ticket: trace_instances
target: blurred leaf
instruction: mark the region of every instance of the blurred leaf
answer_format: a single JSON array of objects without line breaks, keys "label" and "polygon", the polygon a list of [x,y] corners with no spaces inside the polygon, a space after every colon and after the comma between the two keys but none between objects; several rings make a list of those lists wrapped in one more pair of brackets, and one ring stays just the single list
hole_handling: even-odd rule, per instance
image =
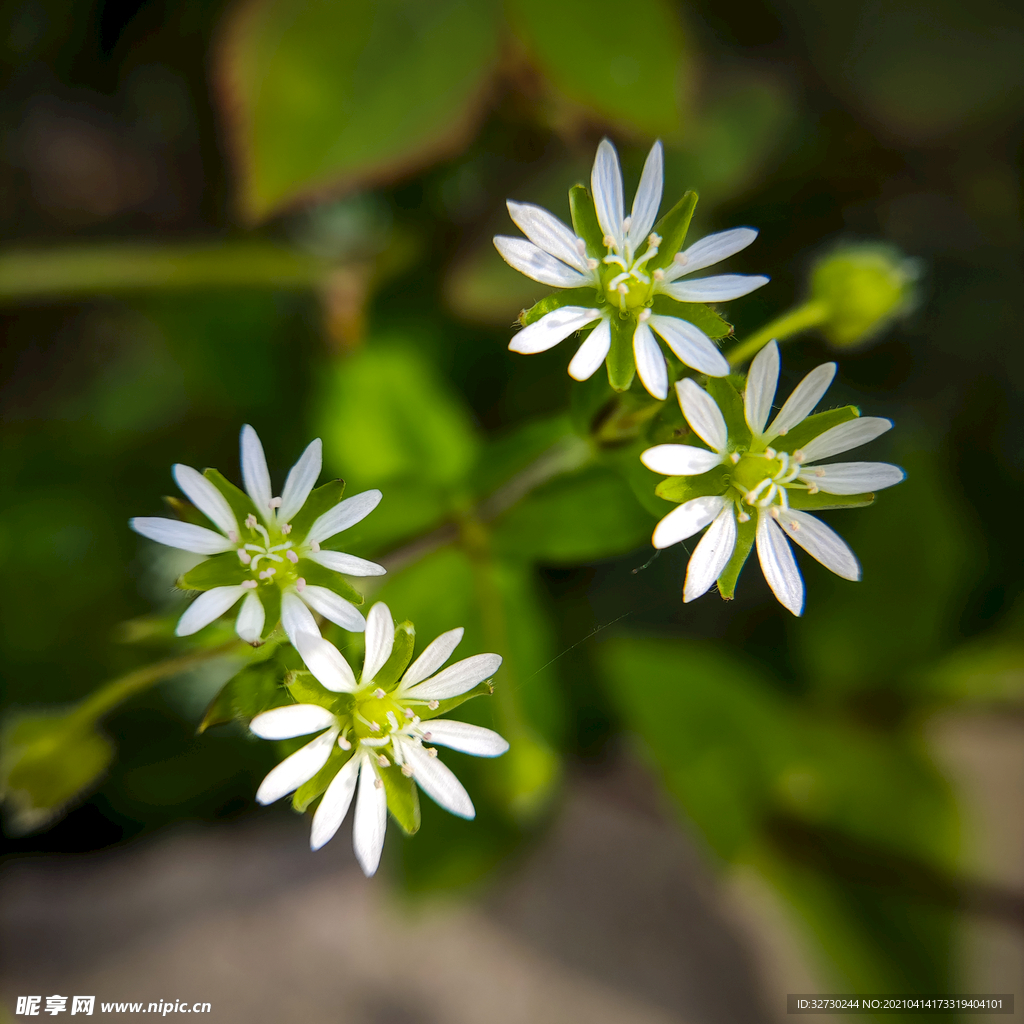
[{"label": "blurred leaf", "polygon": [[1024,643],[1015,637],[1002,638],[987,636],[957,648],[933,666],[912,670],[908,683],[918,686],[929,698],[985,704],[1005,704],[1020,706],[1024,701]]},{"label": "blurred leaf", "polygon": [[561,0],[556,4],[535,0],[506,0],[512,26],[546,76],[568,99],[629,130],[674,137],[680,133],[686,52],[676,10],[664,0],[638,0],[626,11],[613,0]]},{"label": "blurred leaf", "polygon": [[572,475],[556,479],[532,492],[497,520],[494,526],[494,548],[501,555],[535,560],[554,565],[577,564],[624,554],[647,543],[654,520],[637,502],[627,484],[617,475],[602,467],[592,467]]},{"label": "blurred leaf", "polygon": [[247,722],[261,712],[290,703],[287,692],[281,685],[282,668],[273,660],[247,666],[229,680],[209,705],[197,729],[199,734],[213,726],[237,720]]},{"label": "blurred leaf", "polygon": [[472,474],[473,489],[478,496],[486,498],[529,467],[537,467],[538,460],[550,453],[553,457],[558,455],[562,444],[573,440],[573,432],[567,415],[561,414],[551,417],[529,421],[488,440],[483,447]]},{"label": "blurred leaf", "polygon": [[474,123],[497,56],[498,36],[494,5],[486,0],[437,0],[429,4],[411,4],[398,0],[313,0],[298,6],[285,0],[243,4],[229,20],[217,61],[222,110],[229,126],[241,173],[240,203],[248,217],[259,219],[305,195],[398,176],[433,162],[459,145]]}]

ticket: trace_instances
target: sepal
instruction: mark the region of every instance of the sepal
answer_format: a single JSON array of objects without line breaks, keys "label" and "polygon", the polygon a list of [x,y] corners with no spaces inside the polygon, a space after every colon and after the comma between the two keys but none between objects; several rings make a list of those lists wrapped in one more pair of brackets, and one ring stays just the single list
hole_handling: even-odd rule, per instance
[{"label": "sepal", "polygon": [[177,579],[175,584],[178,589],[189,591],[204,591],[223,586],[236,586],[252,578],[249,569],[241,563],[235,551],[228,551],[208,558]]},{"label": "sepal", "polygon": [[569,204],[573,229],[578,237],[582,238],[586,244],[588,252],[592,257],[599,258],[604,254],[603,234],[596,213],[594,201],[586,186],[578,184],[569,189]]},{"label": "sepal", "polygon": [[196,507],[186,500],[178,497],[164,495],[163,500],[174,517],[182,521],[209,529],[210,522]]},{"label": "sepal", "polygon": [[836,409],[828,410],[807,417],[786,434],[775,441],[774,446],[793,453],[827,430],[842,423],[858,418],[860,414],[858,407],[850,405]]},{"label": "sepal", "polygon": [[314,704],[322,707],[340,716],[352,711],[353,699],[351,694],[334,692],[327,689],[307,670],[293,670],[286,675],[284,685],[297,704]]},{"label": "sepal", "polygon": [[565,289],[554,292],[540,300],[527,310],[521,312],[518,319],[521,325],[525,327],[538,321],[544,316],[557,309],[571,305],[589,308],[598,306],[598,297],[596,289],[592,287],[581,287],[577,288]]},{"label": "sepal", "polygon": [[412,622],[405,620],[396,626],[395,631],[392,652],[388,660],[375,676],[374,681],[379,687],[390,693],[397,685],[399,680],[411,661],[415,642],[415,629]]},{"label": "sepal", "polygon": [[344,751],[335,743],[327,762],[313,777],[299,787],[292,796],[292,807],[298,812],[303,814],[312,803],[322,796],[335,776],[352,755],[352,751]]},{"label": "sepal", "polygon": [[325,587],[354,605],[362,605],[365,599],[362,594],[353,587],[338,573],[308,559],[300,559],[295,569],[307,584]]},{"label": "sepal", "polygon": [[732,336],[733,326],[705,303],[680,302],[666,295],[655,295],[651,304],[652,313],[686,320],[698,328],[713,341]]},{"label": "sepal", "polygon": [[233,512],[240,528],[249,514],[257,515],[257,511],[254,504],[247,494],[228,480],[216,468],[208,468],[203,471],[203,475],[218,489],[227,501]]},{"label": "sepal", "polygon": [[383,783],[386,795],[388,809],[392,817],[398,824],[406,835],[413,835],[420,829],[421,815],[418,791],[413,779],[405,776],[397,765],[393,764],[385,768],[378,767],[377,771]]},{"label": "sepal", "polygon": [[725,600],[733,600],[736,584],[740,573],[753,547],[756,536],[756,517],[752,516],[748,521],[737,524],[737,533],[736,542],[732,556],[717,581],[720,595]]},{"label": "sepal", "polygon": [[330,510],[342,500],[345,488],[345,480],[335,479],[316,488],[310,493],[301,509],[291,518],[291,523],[295,540],[300,540],[306,536],[315,521],[324,513]]},{"label": "sepal", "polygon": [[470,699],[480,696],[493,694],[493,686],[490,681],[485,681],[478,684],[471,690],[455,697],[440,701],[437,708],[431,709],[424,705],[415,709],[419,718],[423,721],[441,717]]},{"label": "sepal", "polygon": [[608,381],[613,390],[619,392],[627,391],[634,379],[636,372],[633,350],[633,335],[636,325],[635,320],[631,317],[624,319],[616,312],[610,317],[611,333],[611,346],[606,360]]},{"label": "sepal", "polygon": [[197,733],[202,733],[212,726],[224,724],[237,720],[248,721],[264,711],[290,703],[287,692],[279,681],[280,668],[271,661],[247,666],[229,680],[221,689],[208,706],[197,728]]},{"label": "sepal", "polygon": [[728,470],[727,466],[717,466],[706,473],[694,476],[677,476],[665,478],[655,489],[655,494],[659,497],[680,504],[698,497],[717,495],[725,493]]},{"label": "sepal", "polygon": [[790,507],[804,511],[820,511],[832,509],[865,507],[871,505],[875,499],[875,493],[864,493],[853,495],[837,495],[820,492],[812,493],[794,488],[790,488],[786,491]]},{"label": "sepal", "polygon": [[725,420],[730,447],[747,447],[751,441],[751,432],[745,418],[743,392],[746,382],[742,375],[732,374],[721,378],[709,378],[706,389],[718,406]]},{"label": "sepal", "polygon": [[683,246],[698,198],[696,191],[688,190],[672,209],[655,224],[654,230],[662,239],[658,254],[649,261],[647,266],[650,271],[667,267],[672,261],[675,255]]}]

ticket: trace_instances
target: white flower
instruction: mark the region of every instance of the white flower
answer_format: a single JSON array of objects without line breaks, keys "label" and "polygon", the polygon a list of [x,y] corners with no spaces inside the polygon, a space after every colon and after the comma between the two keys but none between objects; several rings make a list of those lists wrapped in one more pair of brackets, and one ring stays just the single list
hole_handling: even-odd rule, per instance
[{"label": "white flower", "polygon": [[728,364],[709,337],[685,317],[652,312],[651,306],[656,294],[684,303],[720,302],[740,297],[767,283],[767,276],[724,275],[686,280],[687,275],[708,268],[747,247],[758,235],[755,229],[738,228],[705,237],[652,271],[647,265],[658,256],[663,239],[652,231],[661,201],[663,186],[663,149],[657,141],[648,156],[629,216],[624,215],[623,181],[616,149],[607,138],[599,145],[591,177],[591,190],[602,237],[602,251],[590,251],[586,241],[548,211],[532,204],[507,202],[510,217],[528,238],[497,236],[493,243],[509,265],[537,282],[558,288],[593,288],[596,292],[593,306],[563,305],[523,328],[510,343],[510,350],[531,354],[547,350],[575,332],[597,323],[569,364],[569,374],[577,380],[586,380],[602,365],[611,347],[613,326],[624,318],[629,321],[636,369],[646,389],[662,400],[668,393],[668,368],[655,334],[661,338],[682,363],[715,377],[729,373]]},{"label": "white flower", "polygon": [[[300,631],[320,634],[311,609],[353,633],[365,629],[364,618],[352,602],[336,593],[335,575],[370,576],[383,574],[386,569],[375,563],[338,551],[321,549],[321,544],[365,518],[381,500],[380,490],[369,490],[333,504],[314,519],[293,530],[292,522],[301,514],[322,470],[322,445],[319,439],[312,441],[289,472],[281,496],[275,498],[262,445],[253,427],[244,425],[240,437],[242,478],[252,508],[239,523],[245,496],[225,482],[227,493],[206,475],[179,463],[172,468],[176,483],[189,500],[219,531],[177,520],[155,517],[133,517],[130,528],[153,541],[187,551],[216,557],[232,551],[236,557],[203,564],[183,579],[187,589],[190,578],[204,580],[194,588],[204,590],[180,618],[175,632],[180,636],[191,635],[207,625],[242,600],[235,628],[241,639],[257,644],[265,629],[267,599],[280,597],[280,620],[291,642]],[[232,492],[242,501],[229,502]]]},{"label": "white flower", "polygon": [[394,765],[442,807],[460,817],[471,819],[476,813],[467,791],[427,743],[443,745],[475,756],[496,757],[508,750],[508,743],[494,731],[455,720],[420,718],[437,709],[440,701],[460,697],[494,675],[503,660],[497,654],[480,654],[443,668],[464,635],[460,627],[439,636],[411,664],[391,693],[378,686],[376,678],[392,654],[395,631],[388,606],[378,602],[370,610],[365,628],[366,652],[360,681],[337,649],[317,634],[299,633],[296,645],[309,671],[330,692],[352,694],[351,711],[333,711],[315,704],[299,704],[277,708],[254,717],[249,728],[264,739],[282,739],[318,733],[316,737],[273,769],[258,788],[257,800],[265,805],[287,795],[314,777],[326,765],[335,744],[351,754],[328,785],[312,820],[311,849],[317,850],[333,838],[356,797],[353,836],[355,854],[367,877],[376,871],[384,844],[387,802],[383,771]]},{"label": "white flower", "polygon": [[833,380],[835,363],[819,365],[801,381],[772,421],[768,423],[779,375],[779,350],[774,340],[759,353],[751,365],[744,393],[744,419],[751,441],[731,439],[722,411],[712,397],[689,378],[676,384],[681,408],[692,430],[711,450],[688,445],[661,444],[644,452],[640,458],[649,469],[672,476],[697,477],[723,466],[728,472],[708,479],[712,492],[690,498],[663,518],[653,533],[654,547],[667,548],[709,527],[690,557],[684,589],[685,603],[702,596],[725,571],[737,545],[738,532],[756,511],[755,544],[763,572],[777,599],[795,615],[801,615],[804,599],[803,582],[787,537],[836,574],[851,581],[860,579],[860,568],[851,550],[829,526],[790,503],[820,493],[839,496],[859,495],[894,485],[906,476],[897,466],[874,462],[820,463],[825,459],[870,441],[891,428],[890,420],[876,417],[855,417],[827,428],[794,450],[785,438],[809,416]]}]

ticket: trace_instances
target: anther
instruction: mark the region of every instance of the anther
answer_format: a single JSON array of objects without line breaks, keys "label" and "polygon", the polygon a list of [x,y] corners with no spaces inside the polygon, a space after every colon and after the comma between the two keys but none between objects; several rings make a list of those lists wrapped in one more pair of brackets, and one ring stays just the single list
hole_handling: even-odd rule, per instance
[{"label": "anther", "polygon": [[319,553],[321,549],[319,543],[316,541],[310,541],[309,544],[310,550],[314,553]]},{"label": "anther", "polygon": [[351,749],[352,745],[350,741],[344,736],[339,736],[337,741],[340,748],[347,751]]},{"label": "anther", "polygon": [[793,453],[792,457],[795,462],[802,464],[805,460],[805,456],[802,450],[798,450]]},{"label": "anther", "polygon": [[268,506],[273,509],[281,508],[282,502],[282,497],[274,497],[269,501]]},{"label": "anther", "polygon": [[299,558],[295,551],[291,550],[286,551],[286,556],[293,564],[297,564]]},{"label": "anther", "polygon": [[248,565],[252,562],[252,556],[247,553],[246,551],[239,549],[237,553],[240,560],[243,564]]},{"label": "anther", "polygon": [[374,784],[375,788],[379,789],[383,788],[383,781],[378,777],[374,779]]},{"label": "anther", "polygon": [[650,309],[644,308],[638,315],[638,320],[640,323],[644,323],[650,319],[651,315]]},{"label": "anther", "polygon": [[385,691],[379,687],[373,691],[373,696],[379,699],[383,699],[386,695]]},{"label": "anther", "polygon": [[439,706],[439,700],[430,700],[427,705],[430,710],[436,710]]},{"label": "anther", "polygon": [[819,489],[817,485],[813,483],[808,483],[807,488],[808,494],[815,494],[819,492]]},{"label": "anther", "polygon": [[586,262],[588,269],[592,271],[597,269],[600,265],[600,263],[597,259],[593,258],[588,258]]},{"label": "anther", "polygon": [[234,544],[239,543],[240,538],[236,530],[232,530],[227,533],[228,539]]},{"label": "anther", "polygon": [[624,231],[628,231],[630,229],[632,221],[632,217],[628,214],[623,220],[623,227]]},{"label": "anther", "polygon": [[820,468],[814,470],[814,474],[816,477],[823,478],[826,474],[824,469]]},{"label": "anther", "polygon": [[784,436],[788,434],[789,430],[789,428],[784,428],[778,431],[778,436]]},{"label": "anther", "polygon": [[776,520],[780,519],[779,518],[779,510],[777,506],[773,506],[770,511],[770,515]]},{"label": "anther", "polygon": [[426,752],[427,752],[428,756],[435,757],[435,759],[438,755],[436,748],[425,748]]},{"label": "anther", "polygon": [[430,741],[432,738],[432,732],[426,731],[422,733],[422,739],[425,741]]},{"label": "anther", "polygon": [[730,460],[735,466],[740,461],[741,457],[738,452],[733,452],[730,456]]},{"label": "anther", "polygon": [[295,588],[297,592],[301,592],[306,586],[306,582],[304,578],[298,578],[295,584]]},{"label": "anther", "polygon": [[382,754],[377,756],[377,763],[382,767],[386,767],[390,766],[390,760],[384,755]]},{"label": "anther", "polygon": [[411,778],[413,775],[413,770],[408,764],[402,764],[401,771],[404,777]]},{"label": "anther", "polygon": [[413,719],[415,715],[411,708],[405,707],[403,711],[406,718]]},{"label": "anther", "polygon": [[606,234],[602,240],[602,244],[609,248],[615,248],[615,239],[611,236]]},{"label": "anther", "polygon": [[257,524],[257,520],[254,514],[250,513],[247,517],[244,524],[247,528],[251,529],[255,528]]},{"label": "anther", "polygon": [[577,251],[580,256],[586,256],[586,245],[585,241],[581,238],[577,237],[575,243],[575,247]]},{"label": "anther", "polygon": [[673,258],[673,262],[680,266],[686,265],[689,261],[687,256],[681,252],[675,254]]},{"label": "anther", "polygon": [[738,521],[741,523],[747,523],[750,519],[750,515],[745,512],[740,512],[737,517]]},{"label": "anther", "polygon": [[372,731],[376,732],[380,732],[381,728],[379,724],[374,721],[370,721],[369,725]]},{"label": "anther", "polygon": [[246,580],[240,585],[246,589],[254,589],[259,585],[253,580]]},{"label": "anther", "polygon": [[656,269],[653,273],[653,277],[656,282],[663,282],[665,279],[665,274],[664,270],[660,269]]},{"label": "anther", "polygon": [[799,524],[794,520],[789,523],[791,531],[795,533],[799,530]]},{"label": "anther", "polygon": [[769,447],[765,451],[765,457],[768,459],[777,459],[777,454],[773,448]]}]

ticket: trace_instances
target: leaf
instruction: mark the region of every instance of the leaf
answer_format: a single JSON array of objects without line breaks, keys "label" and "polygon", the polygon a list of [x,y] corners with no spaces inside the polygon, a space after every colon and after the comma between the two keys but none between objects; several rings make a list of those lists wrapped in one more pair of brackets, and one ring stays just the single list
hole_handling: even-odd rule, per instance
[{"label": "leaf", "polygon": [[221,586],[231,586],[240,584],[251,577],[249,569],[241,563],[236,551],[232,550],[209,557],[179,578],[175,583],[179,589],[189,591],[205,591]]},{"label": "leaf", "polygon": [[313,524],[320,516],[334,507],[343,500],[345,488],[345,481],[340,479],[334,479],[314,489],[307,498],[301,509],[291,518],[291,523],[295,540],[305,538]]},{"label": "leaf", "polygon": [[541,0],[508,0],[510,24],[547,78],[570,100],[631,131],[671,137],[678,136],[681,128],[683,79],[686,63],[684,42],[676,11],[665,0],[636,0],[627,11],[614,0],[561,0],[555,4]]},{"label": "leaf", "polygon": [[256,515],[255,505],[246,493],[228,480],[217,470],[213,468],[208,468],[202,473],[224,496],[232,510],[240,527],[249,515]]},{"label": "leaf", "polygon": [[378,686],[389,692],[395,687],[411,661],[415,643],[416,631],[411,621],[406,620],[396,625],[392,652],[386,663],[377,673],[374,679]]},{"label": "leaf", "polygon": [[421,821],[420,805],[417,787],[412,778],[406,778],[396,764],[378,770],[386,792],[388,811],[406,835],[413,835],[419,830]]},{"label": "leaf", "polygon": [[739,575],[754,545],[756,534],[756,518],[752,516],[745,522],[737,524],[737,534],[736,543],[732,556],[718,579],[717,583],[720,595],[725,601],[734,599],[735,589]]},{"label": "leaf", "polygon": [[202,733],[212,726],[223,724],[236,720],[247,722],[264,711],[290,703],[287,692],[281,684],[281,668],[275,661],[271,660],[245,667],[224,685],[208,707],[197,729],[197,733]]},{"label": "leaf", "polygon": [[577,236],[583,239],[586,244],[588,252],[594,258],[603,258],[606,252],[606,248],[603,243],[604,236],[599,224],[593,199],[586,186],[577,184],[569,189],[569,202],[573,229]]},{"label": "leaf", "polygon": [[706,304],[681,302],[664,295],[656,295],[651,306],[652,313],[684,319],[695,325],[710,338],[715,340],[730,336],[733,328],[727,321]]},{"label": "leaf", "polygon": [[655,225],[653,231],[662,238],[658,254],[647,263],[652,271],[667,267],[684,244],[695,207],[698,201],[698,194],[690,189],[681,198]]},{"label": "leaf", "polygon": [[249,219],[262,219],[283,206],[324,191],[348,189],[364,183],[393,179],[434,162],[459,146],[479,117],[484,90],[497,62],[498,34],[495,4],[482,0],[436,0],[428,4],[410,4],[401,0],[311,0],[298,6],[286,0],[245,3],[228,22],[217,60],[221,105],[238,160],[241,179],[239,202]]},{"label": "leaf", "polygon": [[860,410],[855,406],[852,405],[825,411],[809,416],[782,437],[775,442],[775,447],[791,452],[798,450],[826,430],[860,416]]},{"label": "leaf", "polygon": [[608,382],[614,391],[623,392],[628,390],[635,376],[635,363],[632,343],[634,324],[632,318],[624,319],[614,314],[609,321],[611,328],[611,345],[606,361]]},{"label": "leaf", "polygon": [[569,289],[561,289],[548,295],[520,314],[519,323],[524,327],[536,322],[549,313],[557,309],[570,305],[581,306],[587,308],[595,308],[602,304],[599,300],[599,296],[595,288],[589,287],[582,287]]},{"label": "leaf", "polygon": [[616,474],[603,467],[593,467],[575,474],[554,480],[531,493],[498,519],[494,525],[493,545],[496,553],[558,565],[579,564],[626,553],[647,543],[654,520],[636,501],[627,484]]}]

